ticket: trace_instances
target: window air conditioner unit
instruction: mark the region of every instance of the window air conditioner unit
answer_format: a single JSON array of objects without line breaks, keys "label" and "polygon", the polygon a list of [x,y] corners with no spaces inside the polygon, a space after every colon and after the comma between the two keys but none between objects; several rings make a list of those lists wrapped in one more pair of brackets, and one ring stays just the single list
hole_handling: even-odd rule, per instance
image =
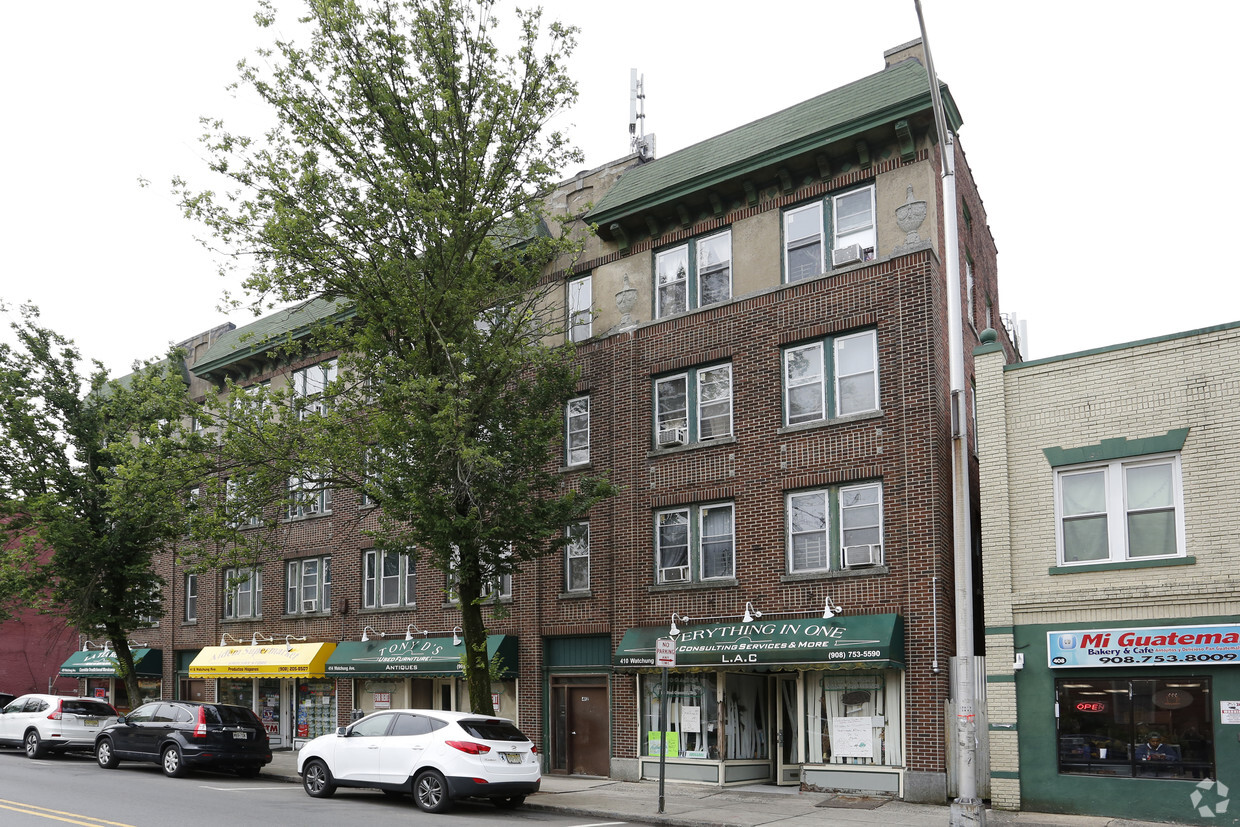
[{"label": "window air conditioner unit", "polygon": [[317,609],[317,600],[315,599],[302,600],[302,612],[315,612]]},{"label": "window air conditioner unit", "polygon": [[687,428],[683,427],[664,430],[660,430],[658,434],[658,447],[668,447],[684,445],[687,441]]},{"label": "window air conditioner unit", "polygon": [[863,251],[860,244],[854,244],[839,248],[832,249],[832,267],[838,267],[861,262]]},{"label": "window air conditioner unit", "polygon": [[688,580],[688,566],[660,569],[661,582],[665,583],[676,582],[684,582]]},{"label": "window air conditioner unit", "polygon": [[879,565],[881,561],[882,548],[881,544],[869,544],[865,545],[846,546],[843,548],[844,566],[848,568]]}]

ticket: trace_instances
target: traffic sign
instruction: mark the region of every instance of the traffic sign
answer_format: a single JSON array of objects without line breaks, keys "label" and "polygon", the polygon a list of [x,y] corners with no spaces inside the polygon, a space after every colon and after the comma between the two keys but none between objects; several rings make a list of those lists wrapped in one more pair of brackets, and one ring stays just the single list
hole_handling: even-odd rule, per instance
[{"label": "traffic sign", "polygon": [[672,668],[676,667],[676,641],[672,638],[659,638],[656,640],[655,663],[656,667],[668,668]]}]

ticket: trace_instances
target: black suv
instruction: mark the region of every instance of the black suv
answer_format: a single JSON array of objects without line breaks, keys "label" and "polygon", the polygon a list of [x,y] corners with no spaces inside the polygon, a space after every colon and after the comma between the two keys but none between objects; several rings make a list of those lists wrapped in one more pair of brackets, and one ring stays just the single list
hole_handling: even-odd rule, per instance
[{"label": "black suv", "polygon": [[178,701],[156,701],[142,705],[99,733],[95,740],[96,760],[101,767],[108,769],[116,768],[122,759],[158,763],[168,777],[180,777],[193,767],[235,772],[242,777],[255,777],[272,758],[268,737],[261,721],[251,709],[235,705]]}]

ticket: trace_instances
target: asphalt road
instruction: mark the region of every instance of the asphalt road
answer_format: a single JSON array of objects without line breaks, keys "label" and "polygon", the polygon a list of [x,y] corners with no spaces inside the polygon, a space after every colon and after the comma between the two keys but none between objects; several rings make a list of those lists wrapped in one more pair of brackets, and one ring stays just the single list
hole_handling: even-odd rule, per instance
[{"label": "asphalt road", "polygon": [[83,827],[240,827],[295,824],[299,827],[333,827],[363,823],[369,827],[387,825],[454,825],[461,827],[504,825],[622,825],[636,822],[601,822],[576,816],[525,810],[501,811],[486,802],[461,802],[448,814],[432,815],[419,812],[409,797],[389,799],[378,791],[340,790],[332,799],[316,800],[306,795],[299,785],[265,778],[242,779],[232,775],[198,772],[181,779],[166,778],[157,766],[127,763],[112,771],[100,769],[88,753],[29,760],[18,750],[0,748],[0,823],[8,827],[52,827],[71,823]]}]

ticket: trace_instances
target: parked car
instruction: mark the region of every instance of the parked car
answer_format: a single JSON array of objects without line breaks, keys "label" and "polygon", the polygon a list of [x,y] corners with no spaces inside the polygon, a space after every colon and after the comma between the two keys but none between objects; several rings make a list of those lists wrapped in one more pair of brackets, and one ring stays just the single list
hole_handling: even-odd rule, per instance
[{"label": "parked car", "polygon": [[341,786],[375,788],[390,794],[411,793],[419,809],[434,813],[447,811],[458,798],[485,797],[501,808],[515,808],[540,787],[541,769],[536,747],[510,720],[467,713],[417,708],[377,711],[330,734],[313,739],[298,752],[298,769],[305,791],[312,797],[329,797]]},{"label": "parked car", "polygon": [[255,777],[272,758],[268,737],[262,722],[252,710],[236,705],[179,701],[154,701],[142,705],[99,733],[94,742],[96,761],[104,769],[114,769],[122,759],[158,763],[168,777],[179,777],[196,768],[232,771],[243,777]]},{"label": "parked car", "polygon": [[91,751],[94,747],[95,737],[103,728],[117,721],[117,711],[102,699],[44,694],[27,694],[12,700],[0,710],[0,745],[22,746],[28,758],[39,758],[51,752],[60,753],[67,751]]}]

